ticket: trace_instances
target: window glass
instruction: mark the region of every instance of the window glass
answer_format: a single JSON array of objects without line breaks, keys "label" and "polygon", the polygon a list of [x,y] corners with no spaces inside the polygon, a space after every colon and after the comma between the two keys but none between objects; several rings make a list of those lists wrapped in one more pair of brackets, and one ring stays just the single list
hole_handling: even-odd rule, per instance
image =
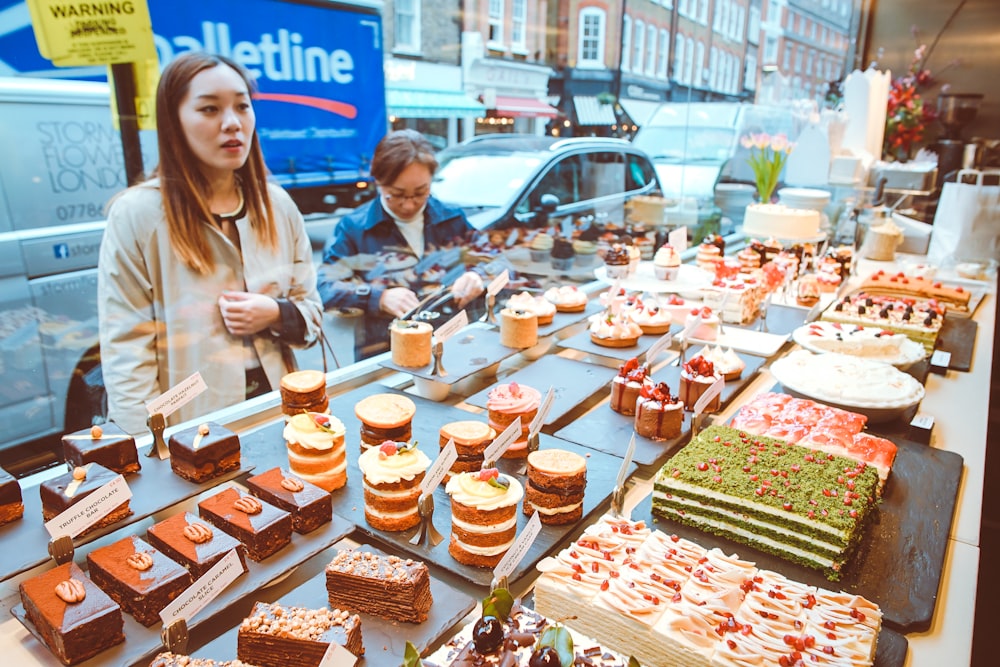
[{"label": "window glass", "polygon": [[418,51],[420,47],[419,26],[419,15],[420,7],[419,0],[396,0],[394,8],[395,41],[394,48],[397,50]]},{"label": "window glass", "polygon": [[605,26],[605,13],[601,10],[594,8],[586,8],[580,12],[580,16],[578,64],[582,67],[598,67],[604,65],[603,51]]}]

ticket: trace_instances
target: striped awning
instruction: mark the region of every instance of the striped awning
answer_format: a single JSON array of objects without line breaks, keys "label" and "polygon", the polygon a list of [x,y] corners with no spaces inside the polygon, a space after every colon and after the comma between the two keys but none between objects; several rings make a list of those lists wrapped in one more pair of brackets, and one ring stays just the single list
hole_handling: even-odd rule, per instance
[{"label": "striped awning", "polygon": [[497,95],[495,99],[495,111],[497,116],[512,117],[544,117],[553,118],[558,116],[558,110],[541,100],[534,98],[527,98]]},{"label": "striped awning", "polygon": [[591,96],[575,96],[573,99],[578,125],[589,126],[606,126],[615,125],[618,121],[615,114],[613,104],[600,102],[597,97]]},{"label": "striped awning", "polygon": [[430,91],[386,88],[387,112],[391,115],[408,118],[449,118],[480,117],[485,115],[485,106],[461,92],[453,91]]}]

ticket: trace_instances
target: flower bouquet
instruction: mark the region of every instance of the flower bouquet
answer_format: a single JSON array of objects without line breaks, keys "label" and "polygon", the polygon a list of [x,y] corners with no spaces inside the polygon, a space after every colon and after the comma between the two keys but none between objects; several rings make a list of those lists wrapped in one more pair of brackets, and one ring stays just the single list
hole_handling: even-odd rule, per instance
[{"label": "flower bouquet", "polygon": [[769,203],[776,187],[788,156],[794,146],[783,133],[773,136],[764,133],[755,133],[741,137],[741,145],[750,150],[750,156],[747,161],[754,173],[759,202],[764,203]]}]

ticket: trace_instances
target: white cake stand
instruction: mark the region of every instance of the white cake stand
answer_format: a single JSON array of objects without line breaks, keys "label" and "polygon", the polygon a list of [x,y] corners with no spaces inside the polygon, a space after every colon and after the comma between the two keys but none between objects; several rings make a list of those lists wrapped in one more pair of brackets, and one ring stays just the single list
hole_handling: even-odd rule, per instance
[{"label": "white cake stand", "polygon": [[[618,281],[619,285],[626,290],[654,293],[680,293],[697,291],[711,284],[713,277],[710,273],[694,265],[680,265],[676,280],[661,280],[656,278],[652,261],[641,261],[633,274]],[[610,284],[615,282],[607,276],[607,271],[605,265],[595,269],[594,274],[597,279]]]}]

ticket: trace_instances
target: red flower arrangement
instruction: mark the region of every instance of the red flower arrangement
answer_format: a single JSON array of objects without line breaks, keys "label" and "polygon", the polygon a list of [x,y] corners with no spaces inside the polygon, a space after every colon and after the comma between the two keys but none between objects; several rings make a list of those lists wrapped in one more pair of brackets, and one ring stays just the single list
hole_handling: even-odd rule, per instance
[{"label": "red flower arrangement", "polygon": [[903,161],[909,158],[915,145],[923,140],[927,126],[937,118],[937,112],[934,106],[925,103],[919,92],[933,85],[930,70],[923,68],[927,49],[924,44],[915,49],[909,69],[905,75],[892,80],[888,98],[886,125],[883,144],[883,155]]}]

